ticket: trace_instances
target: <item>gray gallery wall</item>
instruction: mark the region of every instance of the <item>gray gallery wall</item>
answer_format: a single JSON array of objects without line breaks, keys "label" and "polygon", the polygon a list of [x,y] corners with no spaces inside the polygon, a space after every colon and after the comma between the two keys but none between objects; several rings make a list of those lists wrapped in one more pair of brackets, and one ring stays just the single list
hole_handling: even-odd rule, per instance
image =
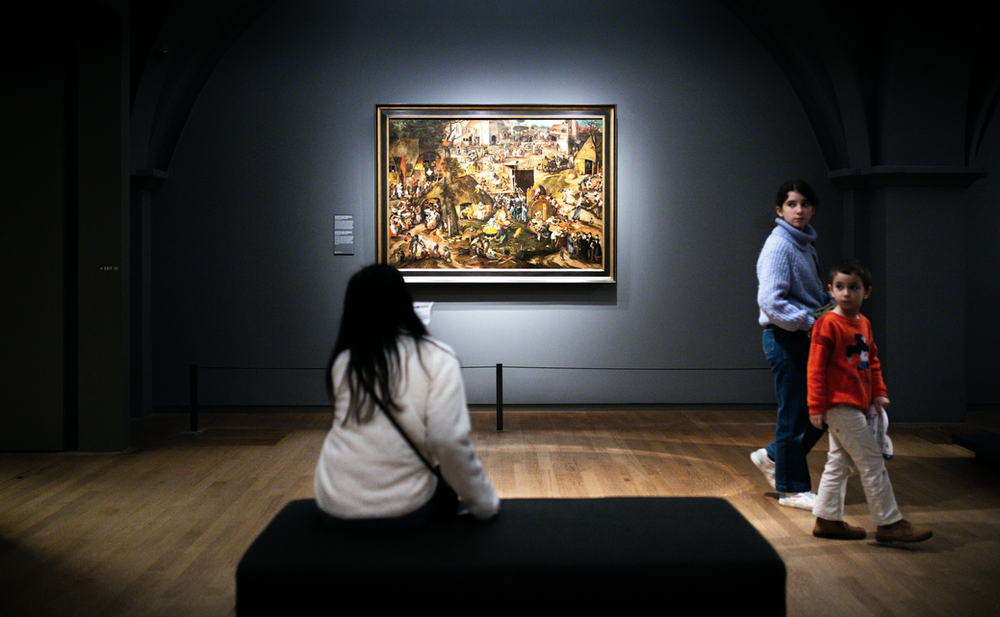
[{"label": "gray gallery wall", "polygon": [[[977,162],[991,170],[991,175],[971,186],[955,214],[966,221],[967,233],[962,252],[958,256],[966,265],[966,298],[967,392],[969,404],[995,407],[1000,401],[1000,381],[996,377],[998,368],[997,351],[1000,347],[1000,243],[997,238],[1000,227],[1000,176],[1000,131],[993,129],[987,133],[977,154]],[[955,315],[944,306],[941,314],[950,317]],[[953,269],[945,275],[950,277],[956,275]]]},{"label": "gray gallery wall", "polygon": [[[823,263],[854,254],[872,262],[877,289],[866,310],[875,324],[897,420],[962,420],[968,403],[995,407],[1000,400],[994,351],[1000,344],[1000,244],[993,238],[1000,223],[1000,137],[994,117],[1000,95],[1000,42],[980,0],[959,0],[936,12],[919,12],[888,2],[865,3],[864,20],[842,2],[775,0],[576,2],[368,2],[293,0],[85,0],[61,8],[22,6],[28,17],[11,17],[26,35],[11,48],[0,182],[6,218],[0,230],[4,260],[0,376],[6,401],[0,417],[0,450],[122,449],[128,446],[129,418],[148,414],[154,405],[187,405],[189,365],[202,365],[201,396],[204,404],[322,404],[322,368],[336,329],[344,285],[352,272],[374,259],[374,105],[381,103],[617,104],[618,113],[618,282],[613,285],[422,285],[414,295],[436,303],[432,331],[458,349],[474,403],[493,401],[493,364],[505,363],[507,403],[774,403],[755,319],[753,262],[771,224],[769,201],[777,183],[793,175],[811,180],[825,199],[815,219]],[[333,215],[354,214],[358,223],[356,256],[332,255]]]},{"label": "gray gallery wall", "polygon": [[0,450],[113,450],[126,448],[129,436],[128,305],[128,227],[122,223],[128,212],[128,81],[121,78],[129,71],[121,13],[93,1],[72,4],[80,12],[62,11],[62,6],[13,6],[4,16],[17,25],[22,36],[10,39],[0,113],[5,120],[0,136],[0,206],[5,216],[0,227],[0,294],[0,393]]},{"label": "gray gallery wall", "polygon": [[[816,219],[824,261],[839,257],[841,220],[837,191],[825,180],[827,168],[801,105],[773,61],[727,9],[715,2],[625,2],[610,13],[604,3],[512,2],[490,9],[463,2],[430,11],[424,3],[374,2],[357,9],[325,3],[278,2],[231,47],[201,91],[175,150],[167,181],[155,197],[152,214],[153,347],[154,405],[186,404],[189,363],[225,369],[200,369],[200,398],[204,404],[315,404],[325,402],[321,371],[280,370],[323,366],[335,334],[344,285],[354,271],[374,259],[374,107],[380,103],[463,103],[616,104],[618,112],[618,281],[616,285],[417,286],[415,297],[436,302],[431,332],[454,346],[465,366],[573,367],[505,370],[505,400],[510,403],[763,403],[773,400],[769,373],[761,352],[756,318],[754,262],[773,220],[770,202],[780,181],[798,175],[814,182],[826,201]],[[358,225],[356,256],[332,255],[333,214],[354,214]],[[494,387],[492,368],[465,371],[472,402],[491,402]]]}]

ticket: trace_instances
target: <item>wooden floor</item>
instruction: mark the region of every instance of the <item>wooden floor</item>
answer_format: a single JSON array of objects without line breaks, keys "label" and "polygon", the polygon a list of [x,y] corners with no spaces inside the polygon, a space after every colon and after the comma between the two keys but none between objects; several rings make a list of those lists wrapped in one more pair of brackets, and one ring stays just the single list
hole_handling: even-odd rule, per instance
[{"label": "wooden floor", "polygon": [[[749,452],[769,440],[774,422],[769,411],[647,410],[507,412],[504,432],[495,432],[491,413],[474,412],[475,439],[481,458],[501,497],[716,496],[729,500],[775,547],[788,565],[788,615],[1000,616],[1000,471],[978,465],[968,451],[949,443],[953,425],[892,425],[897,456],[888,465],[901,510],[914,522],[931,526],[937,535],[928,542],[911,546],[882,546],[873,541],[838,542],[815,539],[810,534],[813,518],[808,512],[779,507],[774,494],[748,459]],[[244,550],[268,521],[289,500],[312,496],[312,470],[329,417],[327,413],[202,413],[202,432],[188,433],[184,414],[159,414],[134,422],[134,449],[116,454],[0,453],[0,615],[147,616],[234,615],[234,569]],[[848,490],[847,519],[873,530],[856,477]],[[825,440],[809,459],[816,481],[825,459]],[[623,613],[631,612],[623,597]]]}]

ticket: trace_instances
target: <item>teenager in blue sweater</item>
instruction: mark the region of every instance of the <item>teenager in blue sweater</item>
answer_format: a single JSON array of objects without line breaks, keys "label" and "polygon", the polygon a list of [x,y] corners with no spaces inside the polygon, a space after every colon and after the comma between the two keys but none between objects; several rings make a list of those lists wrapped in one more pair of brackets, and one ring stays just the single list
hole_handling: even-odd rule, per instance
[{"label": "teenager in blue sweater", "polygon": [[752,452],[751,460],[764,473],[772,487],[779,491],[779,505],[811,510],[815,501],[806,456],[823,432],[810,424],[806,393],[806,380],[810,333],[817,311],[830,300],[821,280],[815,246],[816,232],[809,223],[819,202],[812,188],[801,179],[782,184],[775,198],[776,225],[763,247],[757,262],[759,322],[763,329],[763,347],[773,373],[778,406],[775,439],[770,445]]}]

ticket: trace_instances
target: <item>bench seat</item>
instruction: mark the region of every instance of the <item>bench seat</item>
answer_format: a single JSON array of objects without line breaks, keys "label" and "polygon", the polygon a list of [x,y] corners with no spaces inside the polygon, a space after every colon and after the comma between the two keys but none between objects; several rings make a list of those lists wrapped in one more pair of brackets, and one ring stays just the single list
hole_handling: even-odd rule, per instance
[{"label": "bench seat", "polygon": [[976,453],[976,460],[985,465],[995,467],[1000,467],[1000,434],[992,433],[954,433],[952,442]]},{"label": "bench seat", "polygon": [[327,607],[332,615],[349,606],[359,606],[366,612],[388,610],[410,613],[428,602],[458,613],[518,614],[528,607],[557,611],[646,611],[650,601],[659,609],[677,609],[690,605],[691,614],[784,615],[786,571],[780,556],[744,517],[725,500],[714,498],[602,498],[594,499],[506,499],[502,503],[500,516],[486,523],[465,519],[404,532],[348,532],[330,529],[319,521],[313,500],[297,500],[286,505],[249,547],[236,569],[238,617],[315,613],[317,606]]}]

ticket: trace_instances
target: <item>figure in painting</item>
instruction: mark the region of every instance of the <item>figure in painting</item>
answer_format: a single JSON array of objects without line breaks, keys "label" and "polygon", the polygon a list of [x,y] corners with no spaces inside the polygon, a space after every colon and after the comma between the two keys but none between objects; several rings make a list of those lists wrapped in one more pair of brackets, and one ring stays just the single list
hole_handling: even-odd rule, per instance
[{"label": "figure in painting", "polygon": [[389,120],[387,209],[389,265],[408,268],[483,269],[525,269],[542,268],[602,270],[605,253],[603,207],[605,201],[601,150],[603,119],[572,120],[430,119]]}]

